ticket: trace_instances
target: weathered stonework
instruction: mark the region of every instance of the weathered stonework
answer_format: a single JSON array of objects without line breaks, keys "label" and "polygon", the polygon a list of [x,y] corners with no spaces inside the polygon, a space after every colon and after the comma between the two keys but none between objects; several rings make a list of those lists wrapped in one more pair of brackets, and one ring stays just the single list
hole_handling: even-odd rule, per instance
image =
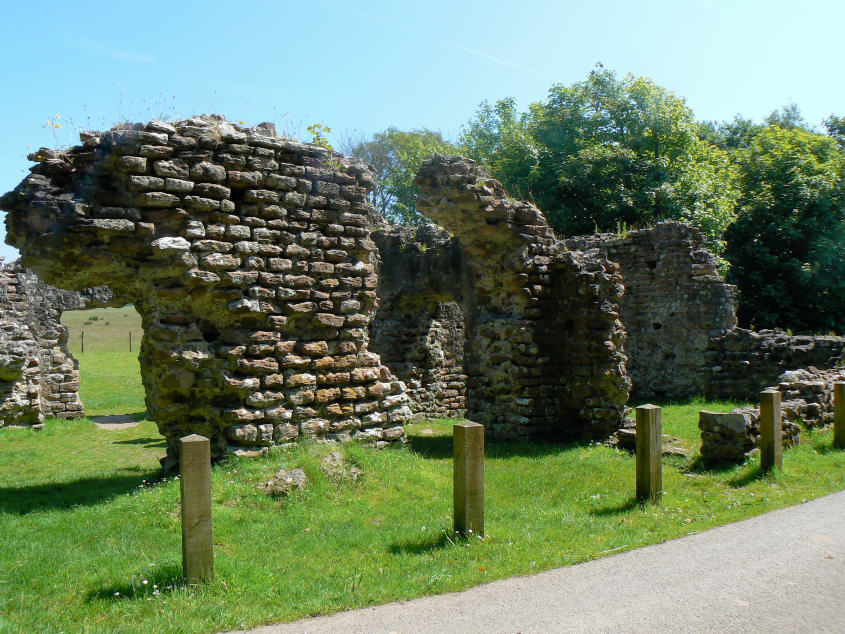
[{"label": "weathered stonework", "polygon": [[756,399],[760,390],[779,381],[781,374],[788,370],[799,370],[805,368],[833,368],[845,360],[845,336],[816,336],[802,335],[790,336],[783,331],[767,330],[756,332],[738,328],[710,341],[707,351],[706,374],[704,379],[702,392],[717,397]]},{"label": "weathered stonework", "polygon": [[[699,411],[699,427],[702,439],[701,454],[704,461],[709,464],[731,462],[741,462],[760,445],[760,408],[746,407],[732,410],[728,413],[721,413],[704,410]],[[782,426],[782,447],[787,448],[796,445],[800,442],[800,429],[799,425],[784,418]]]},{"label": "weathered stonework", "polygon": [[[784,447],[794,446],[799,443],[801,426],[818,427],[832,424],[834,415],[833,404],[833,383],[845,380],[845,368],[836,368],[825,370],[810,368],[784,372],[779,378],[775,388],[782,393],[782,430]],[[701,453],[706,462],[740,462],[759,446],[759,408],[746,407],[725,414],[701,411],[699,425],[702,440]]]},{"label": "weathered stonework", "polygon": [[177,438],[194,432],[211,438],[213,458],[225,456],[230,445],[256,447],[286,442],[303,435],[336,438],[368,438],[383,444],[402,440],[409,411],[404,387],[368,348],[368,326],[375,309],[377,253],[369,234],[370,215],[365,198],[375,182],[369,167],[321,148],[278,138],[269,123],[248,130],[212,115],[177,122],[122,126],[103,133],[83,133],[83,145],[59,153],[44,149],[32,157],[40,161],[16,190],[0,199],[0,208],[7,210],[7,240],[21,250],[23,262],[48,282],[72,290],[106,283],[114,293],[115,303],[133,303],[141,316],[144,333],[139,357],[149,413],[167,439],[169,460],[177,459]]},{"label": "weathered stonework", "polygon": [[64,311],[100,305],[110,297],[107,289],[88,289],[83,293],[60,290],[43,283],[32,272],[21,268],[18,262],[3,266],[0,261],[0,425],[40,425],[45,417],[78,418],[84,415],[83,406],[78,394],[79,383],[78,364],[67,350],[67,329],[59,322]]},{"label": "weathered stonework", "polygon": [[702,235],[696,229],[677,222],[663,222],[651,229],[632,231],[625,235],[601,234],[569,238],[565,241],[569,248],[599,252],[610,260],[619,264],[625,290],[620,303],[620,316],[627,332],[626,351],[634,396],[639,399],[685,396],[702,393],[709,363],[708,350],[710,340],[736,328],[735,289],[717,275],[715,257],[704,248]]},{"label": "weathered stonework", "polygon": [[735,304],[736,288],[725,283],[715,270],[715,258],[704,247],[701,232],[678,222],[663,222],[650,229],[632,231],[625,235],[602,234],[569,238],[565,243],[571,248],[597,252],[619,264],[625,291],[620,303],[620,316],[627,332],[626,351],[634,395],[638,399],[661,398],[681,398],[698,394],[721,398],[755,399],[762,387],[774,383],[783,372],[812,366],[829,367],[836,365],[845,350],[845,337],[813,336],[791,336],[779,331],[754,332],[736,327]]},{"label": "weathered stonework", "polygon": [[436,225],[428,224],[417,228],[395,227],[374,232],[372,236],[379,248],[381,263],[378,292],[379,308],[370,327],[372,349],[380,355],[384,363],[408,386],[412,411],[425,418],[462,417],[466,412],[466,375],[464,371],[464,313],[461,306],[468,283],[469,270],[458,240]]},{"label": "weathered stonework", "polygon": [[[554,235],[542,213],[530,203],[508,199],[500,183],[492,179],[471,160],[436,155],[423,163],[415,181],[419,189],[418,210],[453,233],[458,242],[448,247],[446,259],[464,257],[464,264],[455,264],[459,276],[436,282],[434,295],[453,289],[443,296],[459,298],[465,322],[464,371],[466,375],[466,407],[468,417],[485,425],[492,435],[500,437],[604,437],[619,427],[630,387],[622,347],[625,336],[616,308],[623,289],[616,265],[599,256],[570,251]],[[423,251],[415,265],[419,270],[438,269],[441,256],[430,248]]]}]

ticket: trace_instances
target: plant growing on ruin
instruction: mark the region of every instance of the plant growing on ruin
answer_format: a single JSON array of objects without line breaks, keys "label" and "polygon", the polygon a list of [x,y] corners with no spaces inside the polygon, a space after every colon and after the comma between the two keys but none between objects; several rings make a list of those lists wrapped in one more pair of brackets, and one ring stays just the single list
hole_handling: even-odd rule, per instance
[{"label": "plant growing on ruin", "polygon": [[307,127],[307,132],[312,135],[310,143],[324,148],[328,150],[333,150],[332,146],[325,135],[330,134],[332,130],[331,128],[323,123],[316,123]]}]

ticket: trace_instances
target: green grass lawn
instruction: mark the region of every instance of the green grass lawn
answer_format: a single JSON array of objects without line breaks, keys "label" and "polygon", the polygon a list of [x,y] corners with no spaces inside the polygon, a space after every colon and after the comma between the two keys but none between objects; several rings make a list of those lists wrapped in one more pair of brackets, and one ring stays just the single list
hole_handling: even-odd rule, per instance
[{"label": "green grass lawn", "polygon": [[[235,460],[212,469],[216,579],[199,587],[182,585],[178,481],[161,479],[157,461],[164,453],[163,440],[150,421],[122,431],[104,431],[85,420],[70,422],[49,421],[43,431],[7,429],[0,430],[0,631],[194,632],[227,630],[460,589],[492,580],[580,562],[688,534],[845,488],[845,452],[831,450],[831,432],[804,433],[802,445],[785,452],[783,473],[761,475],[756,460],[721,470],[703,470],[696,454],[664,457],[664,495],[660,506],[638,504],[634,499],[635,460],[629,453],[601,445],[488,442],[486,469],[486,539],[456,540],[451,534],[451,421],[411,424],[407,448],[379,451],[352,444],[339,449],[365,472],[357,482],[332,483],[319,469],[322,455],[339,448],[311,442],[258,459]],[[690,449],[698,448],[697,410],[729,410],[736,404],[695,401],[664,405],[664,430]],[[303,466],[311,481],[307,489],[282,502],[267,497],[258,487],[281,467]],[[81,358],[82,383],[98,391],[96,357]]]},{"label": "green grass lawn", "polygon": [[[80,394],[87,416],[97,416],[113,414],[133,414],[142,415],[146,410],[143,387],[141,383],[138,356],[142,333],[140,316],[132,305],[121,308],[106,308],[64,312],[62,322],[69,330],[68,349],[80,363],[81,378]],[[82,333],[84,333],[85,351],[81,351]],[[129,333],[132,333],[132,351],[129,350]]]}]

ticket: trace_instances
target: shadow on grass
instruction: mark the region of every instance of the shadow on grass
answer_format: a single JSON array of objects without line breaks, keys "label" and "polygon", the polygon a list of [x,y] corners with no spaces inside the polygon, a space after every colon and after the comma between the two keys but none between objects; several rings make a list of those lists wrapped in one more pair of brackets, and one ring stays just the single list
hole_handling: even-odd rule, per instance
[{"label": "shadow on grass", "polygon": [[[540,457],[561,452],[579,447],[587,447],[589,442],[579,443],[571,441],[565,442],[541,441],[534,442],[526,441],[502,442],[485,440],[485,457],[492,459],[517,456],[530,457]],[[452,435],[427,436],[408,434],[408,443],[411,450],[424,458],[437,459],[451,458],[454,454],[453,440]]]},{"label": "shadow on grass", "polygon": [[160,437],[158,438],[146,437],[148,438],[140,438],[128,440],[113,441],[111,444],[136,445],[143,445],[146,447],[166,447],[166,440]]},{"label": "shadow on grass", "polygon": [[420,539],[407,541],[403,543],[397,543],[391,544],[388,548],[388,552],[395,555],[402,555],[407,554],[418,555],[443,549],[455,544],[465,544],[472,540],[477,538],[444,532],[442,532],[438,535],[433,535]]},{"label": "shadow on grass", "polygon": [[740,463],[730,462],[711,462],[704,460],[701,455],[697,455],[686,467],[684,470],[688,472],[701,474],[706,473],[724,473],[736,469]]},{"label": "shadow on grass", "polygon": [[611,516],[630,511],[634,509],[645,509],[648,504],[648,500],[638,500],[635,495],[624,502],[610,506],[589,510],[590,514],[596,516]]},{"label": "shadow on grass", "polygon": [[180,564],[173,562],[156,567],[145,567],[128,579],[124,578],[102,583],[87,593],[85,599],[88,603],[100,600],[116,601],[148,598],[167,594],[185,585]]},{"label": "shadow on grass", "polygon": [[736,476],[727,482],[733,488],[741,488],[751,483],[765,478],[770,473],[762,470],[758,464],[744,474]]},{"label": "shadow on grass", "polygon": [[107,477],[99,477],[81,478],[77,480],[16,487],[0,487],[0,511],[20,515],[36,511],[62,509],[93,505],[131,491],[140,485],[144,479],[148,482],[157,480],[161,474],[161,470],[139,471],[132,470],[131,474],[115,475]]},{"label": "shadow on grass", "polygon": [[821,455],[827,455],[833,453],[845,453],[845,450],[833,446],[832,439],[828,437],[817,437],[815,438],[811,438],[811,446],[815,452]]}]

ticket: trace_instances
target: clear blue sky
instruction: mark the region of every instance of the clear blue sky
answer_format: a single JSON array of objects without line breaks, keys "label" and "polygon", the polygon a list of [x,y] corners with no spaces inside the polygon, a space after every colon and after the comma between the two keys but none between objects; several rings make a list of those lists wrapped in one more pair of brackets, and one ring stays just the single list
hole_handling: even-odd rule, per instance
[{"label": "clear blue sky", "polygon": [[[797,103],[810,123],[817,124],[830,113],[845,114],[845,3],[839,1],[707,0],[642,1],[430,0],[419,2],[362,0],[240,1],[45,1],[0,0],[3,98],[0,102],[0,193],[11,189],[27,174],[29,148],[72,145],[80,128],[104,129],[119,121],[215,112],[252,124],[267,120],[300,137],[310,123],[323,122],[335,130],[369,135],[389,127],[434,129],[453,139],[481,101],[513,96],[522,107],[543,98],[552,84],[581,81],[598,61],[621,74],[645,75],[685,98],[699,119],[729,119],[738,113],[757,120],[790,101]],[[51,131],[43,122],[59,114],[62,129]],[[0,256],[17,257],[13,248],[1,245]]]}]

